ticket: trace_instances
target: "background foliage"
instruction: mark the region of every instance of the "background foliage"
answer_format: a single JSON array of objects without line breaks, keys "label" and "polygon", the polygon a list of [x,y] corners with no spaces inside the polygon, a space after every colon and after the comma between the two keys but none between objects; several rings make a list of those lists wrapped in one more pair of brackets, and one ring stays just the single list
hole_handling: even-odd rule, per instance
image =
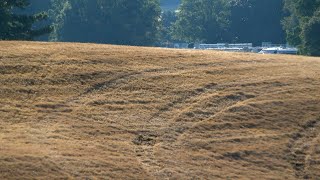
[{"label": "background foliage", "polygon": [[263,42],[288,43],[299,48],[301,54],[312,55],[319,55],[320,44],[319,39],[320,0],[200,0],[40,0],[1,0],[0,5],[0,39],[11,40],[40,40],[101,43],[154,46],[170,42],[183,42],[192,43],[196,42],[207,43],[218,43],[222,42],[235,43],[251,42],[255,45],[259,45]]}]

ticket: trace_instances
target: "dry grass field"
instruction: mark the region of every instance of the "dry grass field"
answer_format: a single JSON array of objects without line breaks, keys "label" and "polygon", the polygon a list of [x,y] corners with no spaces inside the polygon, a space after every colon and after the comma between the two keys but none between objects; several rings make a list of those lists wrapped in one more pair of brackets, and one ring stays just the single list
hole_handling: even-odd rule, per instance
[{"label": "dry grass field", "polygon": [[0,42],[0,179],[305,179],[320,179],[320,58],[280,55],[263,55],[255,54],[149,48],[87,44],[20,42]]}]

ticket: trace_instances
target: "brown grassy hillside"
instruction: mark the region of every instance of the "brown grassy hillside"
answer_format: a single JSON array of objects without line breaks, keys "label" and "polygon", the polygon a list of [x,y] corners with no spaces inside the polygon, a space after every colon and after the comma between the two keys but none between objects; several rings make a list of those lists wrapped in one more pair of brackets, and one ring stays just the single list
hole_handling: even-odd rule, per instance
[{"label": "brown grassy hillside", "polygon": [[208,51],[176,50],[88,44],[54,43],[0,42],[0,179],[29,179],[34,178],[51,179],[55,178],[96,179],[300,179],[305,178],[316,179],[320,177],[320,58],[278,55],[265,55]]}]

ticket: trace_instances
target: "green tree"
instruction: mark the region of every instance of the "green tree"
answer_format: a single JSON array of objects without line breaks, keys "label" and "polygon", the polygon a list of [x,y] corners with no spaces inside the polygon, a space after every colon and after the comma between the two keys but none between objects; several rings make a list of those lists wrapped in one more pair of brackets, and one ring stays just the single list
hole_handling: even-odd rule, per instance
[{"label": "green tree", "polygon": [[289,15],[283,19],[283,27],[285,31],[287,36],[287,40],[289,44],[299,47],[300,54],[319,56],[320,52],[320,44],[319,37],[320,29],[319,25],[320,11],[320,0],[308,0],[310,1],[302,0],[285,0],[285,10]]},{"label": "green tree", "polygon": [[124,44],[133,45],[152,45],[159,39],[160,19],[161,12],[160,5],[158,0],[69,0],[72,9],[66,13],[64,25],[61,29],[61,40],[66,41],[91,42],[100,43]]},{"label": "green tree", "polygon": [[51,7],[49,11],[49,16],[52,23],[53,30],[50,34],[49,39],[51,41],[59,41],[61,36],[61,29],[63,28],[65,19],[67,14],[68,10],[72,9],[71,8],[70,2],[67,0],[51,0]]},{"label": "green tree", "polygon": [[175,11],[163,11],[161,17],[162,26],[161,33],[161,41],[162,43],[171,42],[173,41],[172,34],[172,27],[175,22],[176,22],[177,18]]},{"label": "green tree", "polygon": [[178,10],[177,16],[177,20],[174,26],[173,34],[175,39],[184,41],[189,42],[204,42],[211,43],[224,41],[226,36],[227,30],[229,23],[230,10],[228,1],[224,0],[182,0],[182,4],[180,6]]},{"label": "green tree", "polygon": [[20,11],[25,9],[30,5],[29,1],[25,0],[2,0],[0,3],[0,39],[7,40],[31,40],[37,37],[50,32],[52,27],[46,26],[38,28],[35,25],[37,22],[45,20],[47,16],[44,12],[32,15],[28,15],[20,13]]},{"label": "green tree", "polygon": [[283,2],[280,0],[230,0],[231,8],[230,27],[229,29],[231,37],[231,42],[250,42],[256,45],[261,45],[261,42],[263,42],[284,43],[285,41],[285,33],[282,28],[281,21],[284,16],[283,9]]},{"label": "green tree", "polygon": [[302,50],[304,54],[316,56],[320,56],[320,16],[320,11],[318,11],[318,14],[312,17],[304,27],[304,28],[301,35],[302,37]]}]

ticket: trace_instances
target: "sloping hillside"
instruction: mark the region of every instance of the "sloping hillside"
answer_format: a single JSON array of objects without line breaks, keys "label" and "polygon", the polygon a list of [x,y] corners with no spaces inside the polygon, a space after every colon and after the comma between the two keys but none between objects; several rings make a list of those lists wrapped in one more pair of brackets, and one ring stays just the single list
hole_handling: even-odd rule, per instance
[{"label": "sloping hillside", "polygon": [[320,59],[304,57],[279,55],[265,55],[208,51],[178,50],[87,44],[56,43],[0,42],[0,179],[42,178],[46,179],[61,178],[92,179],[96,178],[115,179],[281,179],[320,178]]}]

